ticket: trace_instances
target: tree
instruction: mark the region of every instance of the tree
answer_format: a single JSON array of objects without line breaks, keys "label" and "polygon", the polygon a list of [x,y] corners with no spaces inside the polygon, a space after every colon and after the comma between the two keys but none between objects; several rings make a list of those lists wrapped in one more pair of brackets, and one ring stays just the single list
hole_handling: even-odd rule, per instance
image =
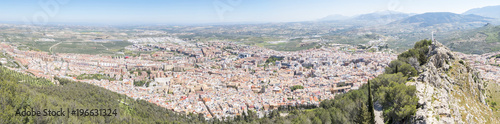
[{"label": "tree", "polygon": [[417,106],[418,99],[415,94],[416,90],[415,86],[407,86],[403,83],[401,83],[391,82],[389,86],[380,88],[379,94],[381,97],[380,101],[383,107],[384,111],[384,115],[385,119],[391,122],[405,122],[410,119],[411,116],[415,114]]},{"label": "tree", "polygon": [[324,110],[319,113],[319,117],[323,123],[328,124],[332,123],[331,122],[330,112],[329,112],[325,110],[321,109],[322,110]]},{"label": "tree", "polygon": [[304,87],[300,85],[295,85],[290,88],[292,91],[293,91],[297,89],[304,89]]},{"label": "tree", "polygon": [[[405,83],[407,79],[407,77],[406,79],[402,73],[395,73],[393,74],[384,74],[380,75],[375,78],[371,80],[370,81],[371,85],[370,85],[373,90],[373,91],[377,91],[379,87],[383,86],[387,86],[391,83],[389,82]],[[374,101],[377,101],[376,96],[374,96]]]},{"label": "tree", "polygon": [[343,111],[337,108],[332,108],[330,109],[329,109],[332,121],[333,124],[342,124],[349,123],[349,122],[346,116],[343,113],[345,112],[341,112]]},{"label": "tree", "polygon": [[374,116],[375,118],[374,109],[372,97],[371,90],[370,81],[369,79],[367,84],[368,86],[368,107],[370,114],[370,120],[369,120],[371,124],[375,124],[375,121]]},{"label": "tree", "polygon": [[271,111],[270,116],[270,118],[276,118],[280,116],[278,111],[274,110],[275,111]]},{"label": "tree", "polygon": [[391,61],[391,63],[390,63],[388,68],[387,66],[385,73],[388,74],[392,74],[400,72],[405,76],[410,77],[416,76],[418,73],[411,65],[402,61],[398,60],[393,60],[395,61]]},{"label": "tree", "polygon": [[398,56],[398,60],[403,61],[407,63],[410,63],[409,59],[413,57],[417,58],[418,62],[419,60],[420,65],[427,63],[427,54],[429,51],[429,45],[433,44],[431,40],[422,40],[420,41],[415,43],[414,48],[410,49],[409,50],[404,52],[399,55]]},{"label": "tree", "polygon": [[321,118],[320,120],[318,117],[315,117],[312,122],[314,124],[322,124]]},{"label": "tree", "polygon": [[400,66],[398,72],[404,73],[403,74],[407,77],[412,77],[417,76],[418,73],[415,68],[410,65],[406,63],[404,63],[404,64]]}]

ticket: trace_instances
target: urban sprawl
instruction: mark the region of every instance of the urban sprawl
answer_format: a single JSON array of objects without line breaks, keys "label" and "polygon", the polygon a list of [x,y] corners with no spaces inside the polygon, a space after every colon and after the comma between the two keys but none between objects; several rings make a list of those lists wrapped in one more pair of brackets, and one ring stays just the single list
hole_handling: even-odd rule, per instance
[{"label": "urban sprawl", "polygon": [[[118,55],[114,56],[65,53],[54,53],[30,50],[19,50],[15,44],[5,42],[0,44],[4,56],[11,56],[6,58],[1,58],[0,63],[5,64],[16,61],[21,67],[11,69],[52,80],[57,84],[55,77],[68,79],[93,84],[136,99],[142,99],[180,113],[203,114],[207,119],[212,118],[233,117],[249,110],[256,111],[260,117],[282,106],[319,105],[321,100],[334,99],[336,94],[340,94],[357,89],[371,79],[383,73],[389,62],[397,58],[396,54],[389,52],[359,50],[348,45],[331,44],[300,51],[277,51],[261,47],[220,41],[211,41],[194,43],[185,41],[174,37],[165,36],[161,37],[145,37],[127,40],[134,44],[124,48],[131,51],[156,51],[150,54],[141,54],[136,56]],[[479,69],[485,79],[500,82],[500,58],[490,57],[499,53],[475,55],[459,54]],[[42,39],[37,42],[54,42],[53,39]],[[104,40],[95,42],[108,42]]]}]

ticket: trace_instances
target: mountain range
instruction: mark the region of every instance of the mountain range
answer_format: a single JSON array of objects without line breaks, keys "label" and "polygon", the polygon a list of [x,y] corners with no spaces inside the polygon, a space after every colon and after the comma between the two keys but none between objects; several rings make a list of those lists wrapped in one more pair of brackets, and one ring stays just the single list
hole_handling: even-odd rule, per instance
[{"label": "mountain range", "polygon": [[490,6],[479,8],[472,9],[465,12],[462,14],[467,15],[471,14],[487,17],[500,19],[500,5],[496,6]]},{"label": "mountain range", "polygon": [[378,25],[383,24],[387,24],[391,22],[409,17],[415,14],[411,14],[394,11],[387,10],[385,11],[380,11],[371,13],[363,14],[351,17],[335,14],[337,15],[331,15],[320,19],[317,21],[336,21],[346,23],[355,23],[371,25],[375,24]]},{"label": "mountain range", "polygon": [[419,24],[420,27],[425,27],[434,25],[438,24],[449,23],[471,23],[478,22],[486,24],[492,18],[484,17],[472,14],[468,15],[457,14],[448,12],[430,12],[432,13],[427,13],[415,15],[404,19],[393,22],[390,24]]},{"label": "mountain range", "polygon": [[319,21],[334,21],[346,23],[352,23],[368,25],[401,24],[417,24],[422,27],[432,26],[438,24],[445,24],[449,23],[453,24],[459,24],[478,23],[485,24],[489,22],[492,23],[500,22],[500,5],[498,6],[490,6],[481,8],[477,8],[466,11],[465,13],[459,14],[448,12],[432,12],[420,14],[406,13],[388,10],[364,14],[359,15],[351,17],[340,15],[331,15],[317,20]]}]

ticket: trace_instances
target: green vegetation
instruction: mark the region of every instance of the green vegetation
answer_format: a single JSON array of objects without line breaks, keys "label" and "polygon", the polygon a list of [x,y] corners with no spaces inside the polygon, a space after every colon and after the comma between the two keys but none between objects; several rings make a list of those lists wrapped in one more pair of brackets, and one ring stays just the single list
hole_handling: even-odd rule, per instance
[{"label": "green vegetation", "polygon": [[484,33],[487,35],[486,41],[487,43],[491,43],[500,42],[499,38],[498,40],[499,37],[497,33],[493,32]]},{"label": "green vegetation", "polygon": [[[383,111],[386,122],[407,122],[410,120],[411,116],[415,114],[417,106],[418,99],[415,94],[416,90],[416,86],[408,86],[404,83],[389,82],[391,83],[386,86],[382,86],[377,92],[376,99],[381,103],[383,107]],[[385,85],[387,84],[382,84]]]},{"label": "green vegetation", "polygon": [[378,34],[366,34],[362,35],[348,34],[336,34],[334,35],[328,35],[322,36],[323,39],[327,39],[332,41],[333,43],[346,44],[353,45],[355,46],[361,44],[365,44],[372,40],[378,40],[378,39],[383,37],[382,35]]},{"label": "green vegetation", "polygon": [[300,85],[295,85],[290,88],[292,92],[293,91],[294,91],[298,89],[304,89],[304,87]]},{"label": "green vegetation", "polygon": [[[127,50],[123,50],[119,52],[124,52],[124,55],[128,56],[132,56],[135,57],[139,56],[143,54],[151,54],[154,52],[152,51],[133,51]],[[178,54],[181,55],[183,54]]]},{"label": "green vegetation", "polygon": [[133,44],[133,43],[126,41],[109,41],[111,42],[106,42],[100,43],[98,44],[103,44],[101,45],[111,50],[123,49],[125,47]]},{"label": "green vegetation", "polygon": [[79,80],[87,79],[91,79],[102,80],[100,79],[108,80],[112,81],[116,79],[111,78],[108,76],[100,74],[83,74],[79,75],[75,78]]},{"label": "green vegetation", "polygon": [[336,84],[338,88],[339,87],[343,87],[349,85],[349,84],[344,82],[340,82]]},{"label": "green vegetation", "polygon": [[486,88],[486,100],[490,108],[493,112],[496,117],[496,118],[500,118],[500,106],[497,104],[500,103],[500,97],[497,96],[500,96],[500,85],[499,85],[496,83],[491,82],[487,82],[488,84]]},{"label": "green vegetation", "polygon": [[52,51],[56,53],[69,53],[88,54],[113,54],[118,51],[129,45],[132,45],[132,43],[125,41],[112,41],[110,42],[61,42],[63,43],[57,45],[52,48]]},{"label": "green vegetation", "polygon": [[368,89],[368,109],[370,110],[368,110],[370,114],[370,118],[369,122],[370,122],[374,123],[375,121],[375,115],[374,111],[375,111],[374,105],[372,92],[371,88],[371,84],[369,80],[367,83],[368,87],[367,85]]},{"label": "green vegetation", "polygon": [[[500,50],[500,26],[498,26],[486,25],[486,26],[479,28],[473,30],[460,32],[453,34],[452,35],[447,37],[451,37],[453,38],[448,38],[442,42],[445,44],[452,50],[470,54],[480,54],[498,51]],[[470,49],[473,48],[475,49]]]},{"label": "green vegetation", "polygon": [[[496,99],[498,88],[495,83],[489,83],[485,80],[484,84],[479,80],[483,80],[479,77],[478,72],[463,72],[467,69],[472,67],[463,61],[460,64],[460,60],[456,60],[449,63],[454,67],[449,69],[448,74],[456,83],[456,85],[453,85],[454,90],[450,93],[458,104],[458,106],[470,106],[468,107],[463,107],[468,113],[461,110],[460,113],[462,114],[461,119],[465,120],[468,118],[464,115],[470,114],[476,117],[483,117],[486,121],[480,123],[491,123],[498,122],[499,117],[497,113],[494,109],[490,110],[491,105],[488,101],[493,101]],[[481,100],[481,93],[486,95],[487,102],[490,106],[484,104]],[[483,89],[472,88],[477,84],[483,85]],[[434,100],[439,100],[439,97],[434,95]],[[490,97],[493,96],[493,98]]]},{"label": "green vegetation", "polygon": [[135,81],[133,82],[134,86],[144,86],[144,84],[147,88],[148,87],[150,82],[143,80],[139,81]]},{"label": "green vegetation", "polygon": [[57,42],[28,42],[24,44],[30,47],[30,48],[35,49],[42,51],[49,52],[50,47],[53,46],[53,45],[59,43]]},{"label": "green vegetation", "polygon": [[400,72],[404,74],[404,76],[411,76],[409,77],[417,76],[417,72],[414,67],[413,67],[409,64],[399,60],[393,60],[389,65],[389,67],[386,67],[385,73],[390,74],[392,74]]},{"label": "green vegetation", "polygon": [[416,58],[421,66],[422,65],[426,63],[427,63],[427,58],[426,54],[428,53],[429,49],[429,47],[428,46],[432,44],[432,41],[430,40],[422,40],[420,41],[415,43],[414,48],[410,49],[409,50],[404,52],[399,55],[398,56],[398,60],[408,63],[412,62],[409,60],[412,58]]},{"label": "green vegetation", "polygon": [[283,39],[271,37],[248,37],[245,39],[238,39],[241,40],[252,41],[256,41],[260,42],[260,41],[264,42],[273,41],[278,41]]},{"label": "green vegetation", "polygon": [[4,66],[14,68],[19,68],[20,66],[19,62],[18,64],[17,61],[9,61],[14,59],[13,58],[7,54],[3,55],[5,54],[0,53],[0,59],[5,58],[5,60],[8,62],[3,64],[1,63],[0,62],[0,66]]},{"label": "green vegetation", "polygon": [[[372,101],[368,94],[373,93],[373,101],[377,101],[382,106],[384,118],[386,123],[408,123],[416,111],[418,99],[415,94],[416,90],[416,86],[406,86],[406,82],[409,77],[417,75],[416,69],[398,58],[400,60],[394,60],[390,65],[386,73],[378,76],[374,79],[370,81],[369,85],[364,85],[358,90],[353,90],[339,96],[336,96],[336,99],[322,101],[320,107],[316,112],[316,116],[319,116],[321,120],[326,120],[331,119],[327,122],[336,123],[373,123],[372,103],[367,101]],[[417,42],[414,48],[415,50],[424,52],[426,47],[431,44],[429,41],[423,40],[424,41]],[[413,54],[416,56],[421,56],[419,51],[418,54]],[[406,56],[402,56],[401,59],[405,59]],[[423,62],[427,61],[423,59],[419,59]],[[330,115],[330,117],[324,116],[325,115]]]},{"label": "green vegetation", "polygon": [[[416,112],[416,107],[418,99],[415,95],[415,86],[406,86],[405,84],[407,77],[404,77],[402,73],[398,73],[396,74],[386,74],[380,75],[375,79],[370,81],[371,85],[370,89],[374,94],[374,101],[378,101],[383,106],[385,122],[392,122],[396,123],[401,122],[408,122],[410,117]],[[358,90],[354,90],[342,95],[336,97],[336,99],[323,101],[320,106],[325,109],[331,112],[330,115],[334,115],[337,117],[331,118],[333,123],[368,123],[372,120],[369,104],[368,89],[368,85],[364,85]]]},{"label": "green vegetation", "polygon": [[315,48],[316,45],[317,47],[317,42],[305,43],[301,41],[303,39],[295,39],[290,41],[273,44],[266,42],[259,42],[255,43],[255,42],[250,43],[250,45],[254,45],[271,49],[278,51],[297,51],[311,49],[311,48]]},{"label": "green vegetation", "polygon": [[281,57],[272,56],[268,58],[265,62],[267,64],[272,63],[273,65],[276,61],[280,61],[284,59]]},{"label": "green vegetation", "polygon": [[[20,73],[12,70],[10,70],[4,67],[0,67],[0,81],[12,81],[16,83],[22,83],[29,84],[35,86],[42,86],[51,85],[53,84],[49,81],[42,78],[36,78],[29,75]],[[0,86],[2,86],[1,84]]]},{"label": "green vegetation", "polygon": [[493,56],[492,57],[496,58],[500,58],[500,54]]},{"label": "green vegetation", "polygon": [[[0,67],[0,123],[200,123],[205,121],[197,115],[190,115],[188,116],[173,112],[164,108],[155,105],[143,100],[135,100],[127,96],[112,92],[103,88],[89,84],[71,81],[64,79],[55,78],[62,84],[57,86],[45,79],[40,78],[36,78]],[[117,116],[71,116],[66,117],[42,116],[15,116],[16,110],[28,110],[43,111],[43,109],[58,110],[62,108],[63,110],[68,109],[117,109]]]}]

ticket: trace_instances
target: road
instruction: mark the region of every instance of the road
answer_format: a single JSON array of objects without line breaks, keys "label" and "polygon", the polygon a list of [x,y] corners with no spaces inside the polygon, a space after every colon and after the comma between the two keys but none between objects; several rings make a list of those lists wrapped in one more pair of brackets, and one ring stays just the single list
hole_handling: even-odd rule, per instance
[{"label": "road", "polygon": [[63,42],[59,42],[59,43],[53,45],[49,48],[49,52],[52,53],[52,48],[62,43]]}]

